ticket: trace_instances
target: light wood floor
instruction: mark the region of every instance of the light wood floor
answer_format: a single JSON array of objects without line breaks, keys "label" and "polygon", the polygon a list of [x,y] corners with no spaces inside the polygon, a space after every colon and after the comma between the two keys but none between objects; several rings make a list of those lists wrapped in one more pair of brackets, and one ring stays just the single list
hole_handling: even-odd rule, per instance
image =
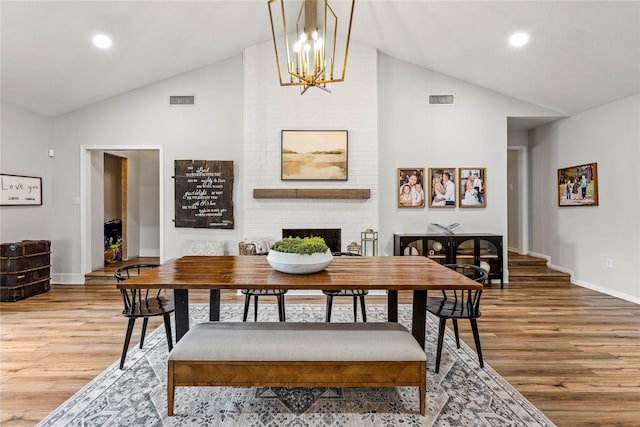
[{"label": "light wood floor", "polygon": [[[549,270],[535,259],[510,254],[510,282],[502,291],[497,284],[489,286],[483,295],[483,317],[478,321],[485,360],[559,426],[640,426],[640,306],[570,284],[566,275]],[[112,278],[99,276],[112,273],[103,271],[88,279],[85,286],[53,285],[50,292],[17,302],[0,304],[1,351],[0,360],[0,424],[4,426],[29,426],[35,424],[120,357],[126,322],[120,315],[121,301]],[[321,297],[288,297],[287,303],[325,303]],[[473,347],[468,325],[461,324],[462,338]],[[223,302],[242,302],[233,292],[224,292]],[[208,294],[204,292],[191,297],[194,302],[208,302]],[[367,304],[385,303],[385,297],[367,297]],[[158,326],[161,321],[151,319],[150,328]],[[411,299],[401,296],[401,303],[409,303]],[[140,337],[133,336],[132,346]]]}]

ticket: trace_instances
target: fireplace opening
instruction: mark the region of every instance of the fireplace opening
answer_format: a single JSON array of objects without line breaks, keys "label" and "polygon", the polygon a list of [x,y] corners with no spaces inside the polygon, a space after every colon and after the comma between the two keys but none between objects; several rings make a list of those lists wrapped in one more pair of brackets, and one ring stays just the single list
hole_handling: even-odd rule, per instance
[{"label": "fireplace opening", "polygon": [[322,237],[332,253],[341,252],[341,229],[282,229],[282,238],[291,237],[298,237],[302,238],[307,237]]}]

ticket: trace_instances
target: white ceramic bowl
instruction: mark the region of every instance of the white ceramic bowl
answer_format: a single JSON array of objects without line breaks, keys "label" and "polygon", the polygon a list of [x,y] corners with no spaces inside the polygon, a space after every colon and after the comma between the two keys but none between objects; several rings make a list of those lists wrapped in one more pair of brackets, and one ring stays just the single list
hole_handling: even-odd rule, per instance
[{"label": "white ceramic bowl", "polygon": [[333,257],[330,250],[324,253],[315,253],[310,255],[302,254],[304,255],[279,252],[271,250],[267,256],[267,261],[272,268],[283,273],[296,274],[309,274],[321,271],[331,264]]}]

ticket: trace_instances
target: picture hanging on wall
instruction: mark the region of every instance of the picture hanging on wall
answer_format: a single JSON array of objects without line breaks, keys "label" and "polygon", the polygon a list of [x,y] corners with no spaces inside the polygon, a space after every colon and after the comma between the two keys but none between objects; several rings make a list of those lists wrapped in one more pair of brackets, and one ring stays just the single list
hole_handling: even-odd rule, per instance
[{"label": "picture hanging on wall", "polygon": [[582,165],[558,169],[558,200],[559,206],[598,206],[598,200],[597,163],[590,163]]},{"label": "picture hanging on wall", "polygon": [[424,168],[398,168],[398,207],[401,208],[425,208],[425,202]]},{"label": "picture hanging on wall", "polygon": [[455,168],[430,168],[429,171],[430,182],[429,189],[429,207],[440,208],[455,208],[456,203]]},{"label": "picture hanging on wall", "polygon": [[460,194],[461,194],[460,203],[460,208],[484,208],[487,206],[486,193],[486,168],[460,168],[458,181]]},{"label": "picture hanging on wall", "polygon": [[339,180],[346,181],[348,177],[347,163],[348,159],[348,132],[344,130],[330,131],[321,130],[317,131],[283,130],[281,137],[282,149],[281,180]]}]

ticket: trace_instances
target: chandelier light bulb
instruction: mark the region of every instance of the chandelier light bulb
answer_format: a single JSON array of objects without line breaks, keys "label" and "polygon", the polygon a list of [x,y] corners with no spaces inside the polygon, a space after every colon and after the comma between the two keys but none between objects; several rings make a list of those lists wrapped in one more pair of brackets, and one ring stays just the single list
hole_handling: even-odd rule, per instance
[{"label": "chandelier light bulb", "polygon": [[294,50],[295,52],[299,52],[301,51],[302,43],[299,41],[297,41],[294,45]]},{"label": "chandelier light bulb", "polygon": [[305,52],[309,52],[310,51],[310,47],[312,47],[307,43],[306,42],[304,46]]},{"label": "chandelier light bulb", "polygon": [[321,49],[323,44],[323,40],[322,37],[319,37],[315,42],[314,46],[316,50],[320,50]]},{"label": "chandelier light bulb", "polygon": [[306,42],[307,38],[307,36],[305,32],[303,32],[300,36],[300,40],[302,43]]},{"label": "chandelier light bulb", "polygon": [[318,40],[318,34],[317,30],[314,30],[313,34],[312,32],[312,39],[315,40],[313,41]]}]

